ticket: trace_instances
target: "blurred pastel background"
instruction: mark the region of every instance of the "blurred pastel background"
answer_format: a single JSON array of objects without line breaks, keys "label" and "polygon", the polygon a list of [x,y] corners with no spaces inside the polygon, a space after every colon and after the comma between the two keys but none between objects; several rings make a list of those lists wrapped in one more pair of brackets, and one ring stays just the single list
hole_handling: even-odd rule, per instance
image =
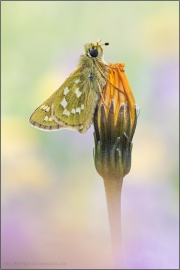
[{"label": "blurred pastel background", "polygon": [[29,125],[28,120],[32,112],[59,87],[75,67],[85,43],[94,42],[100,37],[103,42],[109,42],[110,46],[104,48],[106,62],[126,62],[125,70],[141,112],[133,141],[132,164],[130,173],[125,177],[122,194],[122,227],[125,269],[178,269],[178,197],[178,134],[179,130],[178,117],[179,104],[178,77],[179,72],[178,51],[178,37],[179,3],[174,1],[73,2],[49,1],[35,2],[7,1],[1,2],[2,26],[2,158],[2,234],[1,269],[17,269],[112,268],[109,229],[104,189],[102,180],[95,170],[93,158],[93,127],[84,135],[71,131],[42,132]]}]

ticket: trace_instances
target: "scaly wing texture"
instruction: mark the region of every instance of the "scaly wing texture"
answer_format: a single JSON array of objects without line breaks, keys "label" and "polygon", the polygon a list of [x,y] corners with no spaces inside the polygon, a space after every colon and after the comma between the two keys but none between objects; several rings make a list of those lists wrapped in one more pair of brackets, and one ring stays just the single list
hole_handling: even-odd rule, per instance
[{"label": "scaly wing texture", "polygon": [[94,62],[83,56],[81,59],[80,68],[78,68],[71,74],[57,91],[39,107],[35,111],[30,118],[30,123],[36,127],[45,130],[56,130],[65,128],[74,130],[78,130],[80,133],[84,133],[90,126],[92,122],[96,106],[101,92],[106,82],[100,73]]}]

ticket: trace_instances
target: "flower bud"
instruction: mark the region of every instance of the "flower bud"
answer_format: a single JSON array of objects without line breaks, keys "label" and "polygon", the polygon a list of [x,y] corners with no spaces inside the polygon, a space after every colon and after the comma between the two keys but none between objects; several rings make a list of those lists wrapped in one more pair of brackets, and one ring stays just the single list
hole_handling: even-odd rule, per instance
[{"label": "flower bud", "polygon": [[109,64],[109,69],[108,80],[103,90],[97,106],[94,118],[94,138],[95,142],[94,155],[94,159],[97,172],[105,179],[111,178],[116,179],[122,178],[129,173],[131,166],[131,159],[132,141],[136,126],[139,109],[135,102],[135,100],[126,76],[124,69],[124,63],[120,63],[118,64]]}]

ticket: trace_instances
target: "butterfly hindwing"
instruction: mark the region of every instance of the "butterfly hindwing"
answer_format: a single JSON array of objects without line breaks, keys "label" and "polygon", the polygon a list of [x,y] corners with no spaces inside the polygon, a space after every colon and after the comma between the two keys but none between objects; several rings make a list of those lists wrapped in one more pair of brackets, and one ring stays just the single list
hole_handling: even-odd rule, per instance
[{"label": "butterfly hindwing", "polygon": [[93,85],[88,77],[84,78],[81,72],[81,76],[77,75],[78,76],[73,76],[73,79],[70,84],[64,84],[62,90],[58,92],[54,100],[53,105],[53,119],[58,123],[64,122],[64,128],[67,128],[77,130],[83,134],[89,127],[92,121],[93,116],[96,104],[99,97],[99,93],[98,93],[93,89]]}]

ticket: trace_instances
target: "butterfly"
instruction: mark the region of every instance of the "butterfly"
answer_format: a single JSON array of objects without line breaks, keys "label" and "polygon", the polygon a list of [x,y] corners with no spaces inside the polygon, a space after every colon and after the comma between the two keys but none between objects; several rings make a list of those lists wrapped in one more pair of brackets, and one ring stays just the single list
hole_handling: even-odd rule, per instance
[{"label": "butterfly", "polygon": [[29,120],[30,124],[39,129],[46,131],[65,129],[77,130],[81,133],[85,133],[88,130],[92,123],[95,110],[103,89],[107,82],[108,68],[103,58],[103,45],[109,45],[109,42],[102,45],[99,44],[100,40],[96,41],[98,42],[85,44],[84,49],[85,53],[81,55],[76,68],[59,88],[44,102],[34,111]]}]

